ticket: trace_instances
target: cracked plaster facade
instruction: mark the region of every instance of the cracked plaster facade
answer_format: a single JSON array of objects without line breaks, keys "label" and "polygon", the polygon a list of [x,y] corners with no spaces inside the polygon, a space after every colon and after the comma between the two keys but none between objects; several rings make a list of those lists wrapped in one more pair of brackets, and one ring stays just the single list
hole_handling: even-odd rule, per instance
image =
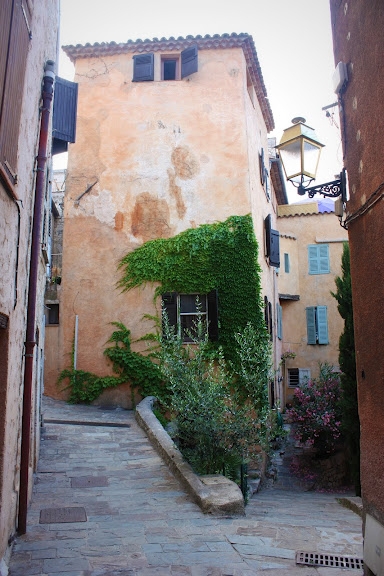
[{"label": "cracked plaster facade", "polygon": [[[111,321],[123,322],[131,331],[133,341],[153,329],[152,323],[141,319],[144,313],[155,314],[152,285],[121,294],[116,288],[118,262],[127,253],[151,239],[171,237],[191,227],[223,220],[232,215],[253,214],[256,237],[259,243],[263,296],[267,295],[275,311],[278,295],[275,272],[264,256],[264,218],[270,213],[275,224],[278,200],[272,185],[269,200],[260,179],[259,154],[264,147],[268,159],[268,132],[274,125],[261,76],[250,84],[250,72],[260,71],[250,36],[235,36],[231,47],[224,38],[209,48],[205,39],[184,40],[176,50],[172,42],[149,42],[144,45],[126,43],[118,52],[115,44],[64,48],[74,62],[79,90],[76,144],[70,146],[64,210],[64,238],[60,322],[57,328],[58,363],[46,366],[45,393],[57,398],[65,395],[56,388],[57,373],[70,364],[76,314],[78,318],[77,368],[102,375],[111,374],[111,369],[102,353],[112,332]],[[198,71],[182,80],[162,81],[159,72],[161,54],[179,54],[179,50],[192,42],[198,43]],[[155,51],[155,81],[133,82],[133,55],[142,51]],[[99,401],[106,404],[116,403],[126,407],[132,406],[128,384],[104,393]],[[275,339],[275,367],[280,357],[280,342]]]}]

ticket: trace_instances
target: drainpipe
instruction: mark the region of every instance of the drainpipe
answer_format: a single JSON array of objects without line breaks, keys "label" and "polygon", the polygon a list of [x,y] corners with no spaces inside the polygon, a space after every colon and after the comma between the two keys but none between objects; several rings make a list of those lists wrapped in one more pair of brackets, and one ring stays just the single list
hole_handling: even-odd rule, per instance
[{"label": "drainpipe", "polygon": [[50,113],[53,96],[54,77],[54,61],[48,60],[44,70],[42,93],[42,102],[38,153],[37,160],[34,209],[30,261],[26,335],[23,404],[20,474],[19,511],[18,516],[18,534],[26,534],[28,498],[30,446],[31,442],[31,420],[34,353],[36,329],[36,306],[39,264],[41,247],[41,231],[42,209],[44,198],[45,180],[49,129]]}]

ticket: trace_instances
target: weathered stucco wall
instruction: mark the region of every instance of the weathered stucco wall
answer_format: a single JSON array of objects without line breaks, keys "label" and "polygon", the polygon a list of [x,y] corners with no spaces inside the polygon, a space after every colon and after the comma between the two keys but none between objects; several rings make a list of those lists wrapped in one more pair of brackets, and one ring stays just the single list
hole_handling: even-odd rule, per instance
[{"label": "weathered stucco wall", "polygon": [[[330,292],[336,292],[335,277],[341,275],[341,259],[343,248],[343,241],[347,240],[347,232],[340,227],[339,222],[334,213],[303,214],[278,218],[278,226],[282,235],[281,254],[282,263],[279,274],[279,292],[282,294],[299,295],[300,300],[281,300],[283,308],[283,352],[290,350],[296,354],[295,359],[287,359],[286,368],[295,368],[310,369],[312,377],[318,377],[319,363],[326,362],[338,368],[339,338],[345,324],[337,309],[337,302]],[[329,345],[307,345],[306,308],[310,306],[327,306]],[[308,274],[308,247],[312,244],[328,244],[329,252],[330,274]],[[284,376],[286,401],[292,401],[293,389],[288,387],[288,372]],[[289,274],[284,271],[284,251],[289,254],[291,266]]]},{"label": "weathered stucco wall", "polygon": [[[45,0],[41,2],[35,2],[31,26],[33,34],[28,55],[24,91],[21,95],[22,107],[18,152],[18,178],[17,193],[20,200],[20,232],[18,236],[18,206],[10,199],[0,182],[0,312],[8,317],[8,329],[0,329],[0,500],[0,560],[5,555],[9,538],[15,531],[18,506],[21,423],[22,411],[26,315],[29,269],[31,222],[33,210],[35,175],[34,171],[39,131],[39,110],[42,80],[45,62],[49,59],[57,61],[57,40],[59,16],[58,2]],[[43,293],[45,285],[45,265],[42,257],[40,262],[37,311],[39,340],[34,352],[33,405],[30,468],[31,473],[36,464],[39,444],[40,385],[42,381],[42,365],[44,342],[43,303]],[[18,265],[17,260],[18,237],[19,242]]]},{"label": "weathered stucco wall", "polygon": [[[132,330],[132,338],[136,339],[152,329],[151,322],[141,320],[144,313],[155,314],[152,286],[122,294],[116,288],[118,261],[129,251],[154,238],[167,238],[191,227],[223,220],[231,215],[253,213],[263,269],[263,290],[273,293],[273,274],[263,258],[263,218],[272,210],[260,182],[258,154],[262,143],[267,153],[267,133],[258,102],[253,105],[248,94],[244,54],[242,48],[199,50],[199,71],[181,81],[155,81],[133,83],[132,53],[78,60],[76,64],[76,79],[79,83],[77,142],[70,147],[65,204],[62,298],[59,344],[62,348],[58,370],[69,366],[76,314],[79,321],[77,368],[102,374],[111,372],[102,353],[112,330],[109,322],[120,321]],[[46,389],[57,395],[52,382],[46,384]],[[130,399],[119,399],[119,403],[130,405]]]}]

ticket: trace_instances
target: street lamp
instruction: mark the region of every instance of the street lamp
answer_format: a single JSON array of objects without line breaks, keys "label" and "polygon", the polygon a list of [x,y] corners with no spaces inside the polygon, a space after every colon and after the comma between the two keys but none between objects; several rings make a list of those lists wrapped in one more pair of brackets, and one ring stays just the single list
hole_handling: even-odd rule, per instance
[{"label": "street lamp", "polygon": [[321,151],[324,146],[318,139],[313,129],[305,124],[305,119],[300,117],[292,119],[292,126],[284,130],[280,143],[276,147],[279,152],[281,160],[287,180],[289,180],[297,187],[299,196],[307,194],[312,199],[317,192],[323,196],[334,198],[341,197],[343,203],[346,202],[346,177],[345,170],[342,171],[338,180],[333,181],[323,184],[309,187],[309,184],[315,179]]}]

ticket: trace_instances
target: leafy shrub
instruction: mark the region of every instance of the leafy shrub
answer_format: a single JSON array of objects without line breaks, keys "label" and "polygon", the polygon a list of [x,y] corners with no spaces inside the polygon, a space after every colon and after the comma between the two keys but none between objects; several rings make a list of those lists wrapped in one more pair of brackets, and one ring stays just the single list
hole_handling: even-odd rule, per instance
[{"label": "leafy shrub", "polygon": [[212,351],[200,320],[196,329],[198,336],[192,345],[184,346],[179,336],[169,327],[166,314],[163,310],[164,322],[164,335],[159,356],[161,372],[171,391],[169,408],[177,422],[177,439],[181,452],[198,473],[217,473],[224,472],[230,476],[229,470],[239,469],[241,463],[255,452],[266,435],[265,430],[268,418],[266,382],[262,394],[262,398],[256,403],[259,409],[255,410],[255,403],[250,400],[237,402],[238,396],[232,393],[233,375],[228,370],[221,350]]},{"label": "leafy shrub", "polygon": [[319,379],[308,379],[299,387],[295,389],[292,408],[287,411],[288,420],[295,424],[295,437],[298,441],[312,445],[319,455],[334,452],[341,434],[341,412],[339,400],[341,391],[340,380],[340,375],[334,371],[333,367],[327,364],[320,364]]}]

